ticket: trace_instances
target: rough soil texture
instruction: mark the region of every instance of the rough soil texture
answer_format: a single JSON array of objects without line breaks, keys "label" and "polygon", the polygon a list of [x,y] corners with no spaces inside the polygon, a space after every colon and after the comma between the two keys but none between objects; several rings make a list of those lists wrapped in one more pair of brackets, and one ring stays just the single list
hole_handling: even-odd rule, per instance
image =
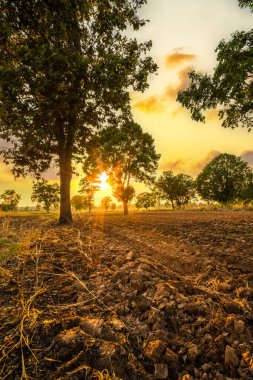
[{"label": "rough soil texture", "polygon": [[[131,214],[127,217],[115,214],[76,217],[75,223],[69,227],[59,227],[56,222],[34,218],[2,218],[0,228],[1,241],[22,241],[19,252],[2,262],[0,270],[0,327],[1,359],[0,379],[122,379],[126,380],[179,379],[189,380],[194,379],[253,379],[253,212],[152,212]],[[2,244],[1,251],[8,248]]]}]

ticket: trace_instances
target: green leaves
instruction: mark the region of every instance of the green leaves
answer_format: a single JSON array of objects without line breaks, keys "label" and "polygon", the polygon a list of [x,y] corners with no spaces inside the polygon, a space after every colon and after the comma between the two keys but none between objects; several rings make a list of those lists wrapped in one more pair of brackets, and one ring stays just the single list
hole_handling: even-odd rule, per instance
[{"label": "green leaves", "polygon": [[15,211],[17,208],[18,204],[21,199],[21,195],[17,194],[14,189],[8,189],[10,190],[5,190],[3,194],[0,197],[3,201],[0,206],[2,210],[7,211]]},{"label": "green leaves", "polygon": [[[216,201],[225,204],[232,203],[241,199],[243,191],[246,188],[245,183],[248,179],[250,172],[249,168],[246,162],[240,160],[242,159],[231,154],[221,154],[216,157],[208,164],[205,167],[196,180],[196,187],[198,192],[204,200],[211,201]],[[245,200],[246,198],[246,190],[245,192]]]},{"label": "green leaves", "polygon": [[195,197],[195,184],[191,176],[183,174],[174,175],[171,171],[165,171],[158,179],[155,185],[159,193],[160,198],[167,200],[172,203],[171,204],[174,209],[176,207],[174,206],[183,207],[190,202],[189,201]]},{"label": "green leaves", "polygon": [[[199,74],[195,72],[188,73],[191,81],[189,88],[184,91],[179,92],[177,100],[186,108],[190,110],[191,114],[193,120],[203,122],[205,121],[205,112],[207,109],[218,108],[219,112],[219,116],[222,121],[222,126],[226,128],[244,127],[251,131],[253,123],[253,93],[252,89],[253,69],[253,30],[246,32],[240,32],[234,33],[229,41],[222,40],[219,44],[216,50],[218,63],[212,76]],[[241,1],[239,5],[252,7],[252,1]]]},{"label": "green leaves", "polygon": [[51,206],[55,207],[59,204],[60,200],[59,193],[60,195],[60,188],[58,184],[49,184],[47,180],[43,179],[42,179],[34,183],[34,184],[31,198],[32,202],[36,202],[40,205],[42,205],[44,209],[48,212],[49,212]]}]

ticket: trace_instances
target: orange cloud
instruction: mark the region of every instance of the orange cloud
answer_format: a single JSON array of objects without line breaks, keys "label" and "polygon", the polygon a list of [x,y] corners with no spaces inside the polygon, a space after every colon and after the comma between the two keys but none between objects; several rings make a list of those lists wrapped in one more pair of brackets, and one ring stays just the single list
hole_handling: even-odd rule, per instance
[{"label": "orange cloud", "polygon": [[206,165],[213,159],[220,154],[220,152],[215,150],[210,150],[212,151],[209,151],[206,157],[202,160],[194,163],[191,168],[191,172],[194,174],[199,174]]},{"label": "orange cloud", "polygon": [[178,173],[184,173],[189,174],[195,176],[197,176],[201,171],[211,160],[221,153],[215,150],[211,150],[202,160],[194,162],[188,160],[184,160],[180,159],[175,161],[170,161],[164,162],[160,164],[159,169],[161,171],[166,171],[170,170],[175,172]]},{"label": "orange cloud", "polygon": [[155,95],[139,101],[134,104],[134,108],[136,108],[142,111],[147,113],[152,112],[158,112],[163,110],[164,106],[163,107],[161,96],[155,96]]},{"label": "orange cloud", "polygon": [[176,100],[178,92],[187,88],[189,84],[189,80],[188,73],[193,69],[190,65],[181,70],[177,74],[177,82],[173,85],[168,85],[164,90],[162,94],[153,95],[143,99],[136,101],[133,105],[133,107],[147,113],[163,111],[166,107],[166,102],[169,100]]},{"label": "orange cloud", "polygon": [[189,80],[188,73],[193,70],[193,67],[189,66],[186,67],[178,72],[177,75],[178,79],[178,83],[177,84],[173,86],[171,85],[167,86],[166,90],[165,91],[165,96],[169,98],[175,98],[176,100],[179,91],[185,90],[189,85],[190,81]]},{"label": "orange cloud", "polygon": [[171,68],[176,67],[182,64],[187,63],[190,61],[191,61],[196,58],[196,55],[195,54],[185,53],[182,51],[182,48],[177,48],[172,51],[172,53],[168,54],[165,58],[165,65],[167,68]]}]

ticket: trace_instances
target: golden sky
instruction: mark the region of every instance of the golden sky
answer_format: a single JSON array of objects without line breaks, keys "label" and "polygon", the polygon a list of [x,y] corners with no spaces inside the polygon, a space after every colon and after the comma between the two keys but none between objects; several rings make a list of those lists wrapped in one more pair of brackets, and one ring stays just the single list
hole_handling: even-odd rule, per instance
[{"label": "golden sky", "polygon": [[[232,130],[222,128],[217,116],[217,112],[213,110],[208,112],[205,124],[193,122],[188,111],[181,108],[180,104],[176,102],[177,92],[188,85],[187,72],[193,69],[203,72],[211,72],[216,62],[216,55],[214,51],[221,39],[228,39],[232,33],[238,30],[250,30],[253,23],[253,15],[248,10],[239,8],[236,0],[154,0],[149,0],[147,5],[141,10],[141,16],[151,21],[137,33],[137,38],[144,41],[150,39],[154,42],[151,54],[159,68],[158,73],[150,78],[150,88],[143,94],[131,93],[131,101],[134,118],[142,127],[154,137],[157,150],[161,155],[159,170],[172,170],[176,172],[182,172],[196,176],[207,162],[221,152],[225,152],[240,155],[253,166],[253,134],[241,129]],[[0,181],[0,194],[6,189],[13,188],[22,195],[21,206],[31,205],[30,199],[32,188],[32,178],[14,180],[8,168],[0,161],[1,176]],[[72,194],[77,191],[79,179],[75,177],[72,187]],[[108,188],[96,196],[97,202],[108,193]],[[141,187],[137,186],[137,192],[141,191]]]}]

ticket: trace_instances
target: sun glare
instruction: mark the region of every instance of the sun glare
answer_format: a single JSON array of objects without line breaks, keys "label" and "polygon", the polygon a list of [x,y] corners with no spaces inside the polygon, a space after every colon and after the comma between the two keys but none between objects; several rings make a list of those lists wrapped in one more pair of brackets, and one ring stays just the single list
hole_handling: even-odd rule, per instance
[{"label": "sun glare", "polygon": [[109,184],[107,182],[108,178],[109,178],[107,174],[104,172],[99,176],[98,180],[99,178],[99,182],[100,190],[104,190],[109,188]]}]

